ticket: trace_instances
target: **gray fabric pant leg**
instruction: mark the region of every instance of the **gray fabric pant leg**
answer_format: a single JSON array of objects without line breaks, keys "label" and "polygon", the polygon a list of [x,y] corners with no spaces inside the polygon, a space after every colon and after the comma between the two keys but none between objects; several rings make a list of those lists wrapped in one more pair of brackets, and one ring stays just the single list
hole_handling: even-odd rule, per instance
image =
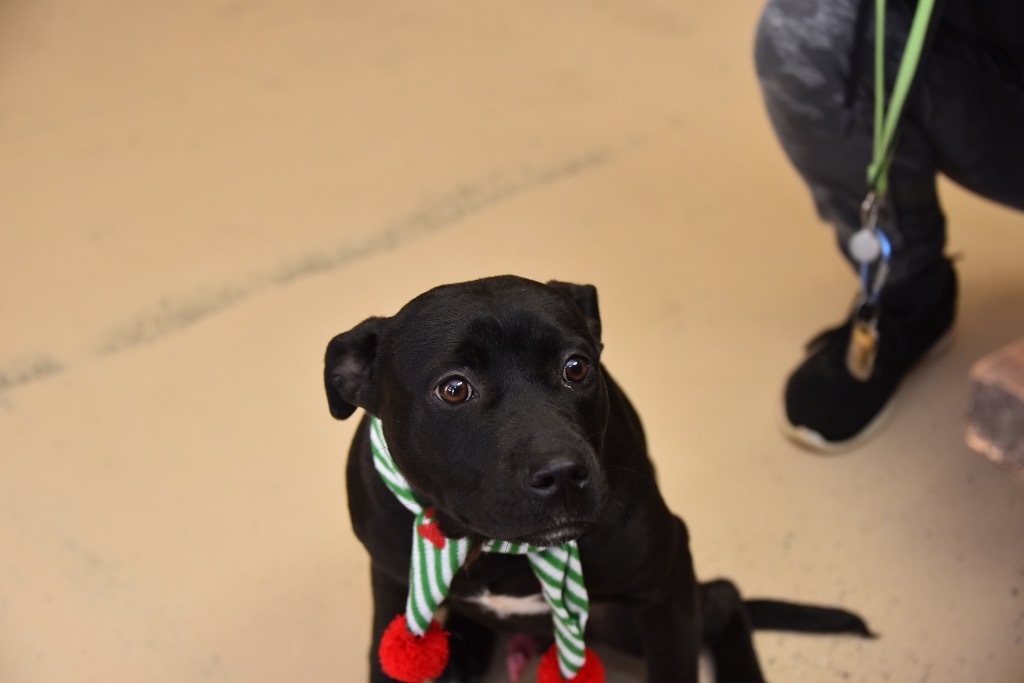
[{"label": "gray fabric pant leg", "polygon": [[[940,31],[922,62],[915,87],[906,105],[896,154],[890,174],[889,221],[886,228],[894,247],[890,283],[906,282],[943,259],[947,228],[936,190],[937,173],[942,172],[959,184],[994,201],[1024,210],[1024,80],[1018,68]],[[855,46],[855,27],[860,0],[768,0],[759,23],[755,47],[756,66],[768,114],[784,150],[809,187],[820,216],[835,227],[841,249],[860,224],[859,207],[867,191],[866,170],[872,152],[874,24],[871,7],[865,17],[863,42]],[[886,21],[886,82],[892,85],[912,17],[891,7]],[[851,65],[856,46],[863,64],[851,80]]]}]

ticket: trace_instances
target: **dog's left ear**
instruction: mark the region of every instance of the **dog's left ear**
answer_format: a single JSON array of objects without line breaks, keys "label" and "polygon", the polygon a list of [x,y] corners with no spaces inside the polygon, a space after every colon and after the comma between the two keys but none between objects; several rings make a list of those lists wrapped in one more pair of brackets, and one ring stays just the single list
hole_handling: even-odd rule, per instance
[{"label": "dog's left ear", "polygon": [[327,348],[325,360],[324,379],[330,412],[336,419],[345,419],[352,415],[357,406],[375,414],[377,401],[377,352],[380,333],[387,318],[374,317],[366,320],[347,332],[338,335],[331,340]]},{"label": "dog's left ear", "polygon": [[597,290],[595,286],[575,284],[557,281],[549,281],[546,285],[567,293],[573,300],[582,313],[587,326],[599,348],[602,346],[601,337],[601,324],[598,303]]}]

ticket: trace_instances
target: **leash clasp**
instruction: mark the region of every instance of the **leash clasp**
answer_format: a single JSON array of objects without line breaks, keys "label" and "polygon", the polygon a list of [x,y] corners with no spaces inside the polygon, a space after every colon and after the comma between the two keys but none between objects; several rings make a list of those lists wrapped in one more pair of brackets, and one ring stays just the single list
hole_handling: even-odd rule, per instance
[{"label": "leash clasp", "polygon": [[884,205],[883,197],[872,188],[861,204],[861,214],[862,226],[851,238],[848,244],[849,255],[860,265],[860,291],[851,315],[851,330],[846,359],[847,368],[851,375],[860,381],[868,381],[873,374],[879,341],[878,323],[880,308],[880,296],[889,272],[889,263],[891,256],[891,244],[879,224]]}]

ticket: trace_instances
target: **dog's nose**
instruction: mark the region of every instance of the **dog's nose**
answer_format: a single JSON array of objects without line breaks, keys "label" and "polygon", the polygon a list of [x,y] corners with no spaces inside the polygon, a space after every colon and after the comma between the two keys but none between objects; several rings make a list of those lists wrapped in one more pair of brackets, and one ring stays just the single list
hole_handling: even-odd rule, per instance
[{"label": "dog's nose", "polygon": [[547,497],[567,489],[582,489],[588,484],[590,477],[590,472],[579,455],[566,453],[548,457],[532,466],[528,472],[527,484],[530,490],[539,495]]}]

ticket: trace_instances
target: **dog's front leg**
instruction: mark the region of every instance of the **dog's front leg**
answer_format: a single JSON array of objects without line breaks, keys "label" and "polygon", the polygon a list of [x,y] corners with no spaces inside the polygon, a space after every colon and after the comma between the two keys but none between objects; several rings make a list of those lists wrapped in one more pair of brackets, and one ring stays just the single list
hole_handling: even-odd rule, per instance
[{"label": "dog's front leg", "polygon": [[396,616],[405,612],[408,589],[406,585],[391,578],[374,565],[371,570],[371,574],[373,598],[373,623],[372,640],[370,652],[370,683],[393,683],[394,680],[383,672],[378,654],[383,633],[391,622]]},{"label": "dog's front leg", "polygon": [[484,680],[495,646],[496,636],[495,632],[483,625],[463,616],[459,612],[451,611],[443,626],[450,634],[449,643],[451,650],[448,664],[442,676],[438,679],[438,683],[476,683]]},{"label": "dog's front leg", "polygon": [[[651,526],[655,531],[654,538],[671,539],[666,542],[649,546],[644,554],[648,559],[648,566],[657,572],[646,581],[647,594],[635,602],[634,613],[642,641],[648,683],[697,683],[702,639],[702,624],[699,589],[688,544],[688,534],[685,526],[679,518],[672,516],[668,521],[668,528]],[[658,561],[658,549],[662,550],[659,558],[664,564]]]},{"label": "dog's front leg", "polygon": [[634,614],[640,629],[646,663],[648,683],[697,683],[701,636],[701,622],[697,604],[696,585],[681,590],[668,599],[656,601],[634,609]]}]

